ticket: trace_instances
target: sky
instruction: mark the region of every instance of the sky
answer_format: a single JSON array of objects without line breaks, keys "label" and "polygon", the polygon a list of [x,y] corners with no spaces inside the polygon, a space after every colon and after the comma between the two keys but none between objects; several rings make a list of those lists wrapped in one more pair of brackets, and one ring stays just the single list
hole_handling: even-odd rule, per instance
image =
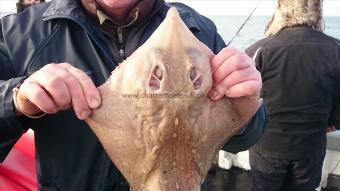
[{"label": "sky", "polygon": [[[259,0],[165,0],[171,2],[173,1],[182,2],[192,7],[202,14],[207,15],[249,15],[250,13],[255,7],[258,1]],[[340,16],[340,0],[324,0],[324,16]],[[274,11],[276,4],[276,0],[262,0],[254,15],[272,15]],[[0,0],[0,12],[15,12],[16,9],[15,4],[18,0]]]}]

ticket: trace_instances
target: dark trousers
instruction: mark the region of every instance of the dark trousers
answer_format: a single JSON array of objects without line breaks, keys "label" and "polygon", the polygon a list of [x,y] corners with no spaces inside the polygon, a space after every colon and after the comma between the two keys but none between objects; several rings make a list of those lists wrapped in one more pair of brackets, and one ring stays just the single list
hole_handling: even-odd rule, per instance
[{"label": "dark trousers", "polygon": [[290,160],[274,158],[269,156],[264,156],[259,153],[254,149],[250,149],[249,157],[253,182],[253,191],[314,191],[319,186],[321,178],[322,169],[323,161],[325,156],[325,152],[319,154],[319,155],[310,157],[302,160]]}]

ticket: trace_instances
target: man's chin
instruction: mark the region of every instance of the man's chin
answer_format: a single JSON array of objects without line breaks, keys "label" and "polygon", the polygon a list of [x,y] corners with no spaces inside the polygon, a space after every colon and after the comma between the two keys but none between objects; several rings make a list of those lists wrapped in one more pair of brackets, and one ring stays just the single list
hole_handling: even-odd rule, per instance
[{"label": "man's chin", "polygon": [[140,1],[142,0],[96,0],[96,1],[101,3],[108,7],[115,9],[124,9],[128,8],[133,7]]}]

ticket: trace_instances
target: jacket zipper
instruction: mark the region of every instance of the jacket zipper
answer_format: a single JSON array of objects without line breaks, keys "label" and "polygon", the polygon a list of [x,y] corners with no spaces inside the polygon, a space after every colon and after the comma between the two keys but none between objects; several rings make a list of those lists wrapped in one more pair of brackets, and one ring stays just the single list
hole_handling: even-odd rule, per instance
[{"label": "jacket zipper", "polygon": [[122,60],[126,59],[125,58],[125,50],[124,50],[125,48],[123,36],[123,27],[118,27],[117,30],[118,37],[119,47],[119,54]]},{"label": "jacket zipper", "polygon": [[123,26],[118,26],[117,29],[117,33],[119,45],[119,54],[122,61],[125,60],[126,56],[125,58],[125,44],[123,32],[123,29],[128,27],[135,23],[137,20],[139,16],[139,10],[138,10],[133,14],[135,14],[133,20],[128,23],[127,25]]}]

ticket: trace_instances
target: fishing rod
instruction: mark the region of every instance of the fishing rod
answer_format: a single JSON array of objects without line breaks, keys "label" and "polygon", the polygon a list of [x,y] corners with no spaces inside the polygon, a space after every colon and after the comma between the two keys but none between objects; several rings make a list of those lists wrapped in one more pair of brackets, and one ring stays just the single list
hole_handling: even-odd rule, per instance
[{"label": "fishing rod", "polygon": [[261,0],[259,0],[257,4],[253,10],[243,23],[241,26],[232,38],[227,44],[226,46],[228,47],[239,34],[242,29],[250,19],[255,11],[256,11],[258,7],[261,2]]}]

